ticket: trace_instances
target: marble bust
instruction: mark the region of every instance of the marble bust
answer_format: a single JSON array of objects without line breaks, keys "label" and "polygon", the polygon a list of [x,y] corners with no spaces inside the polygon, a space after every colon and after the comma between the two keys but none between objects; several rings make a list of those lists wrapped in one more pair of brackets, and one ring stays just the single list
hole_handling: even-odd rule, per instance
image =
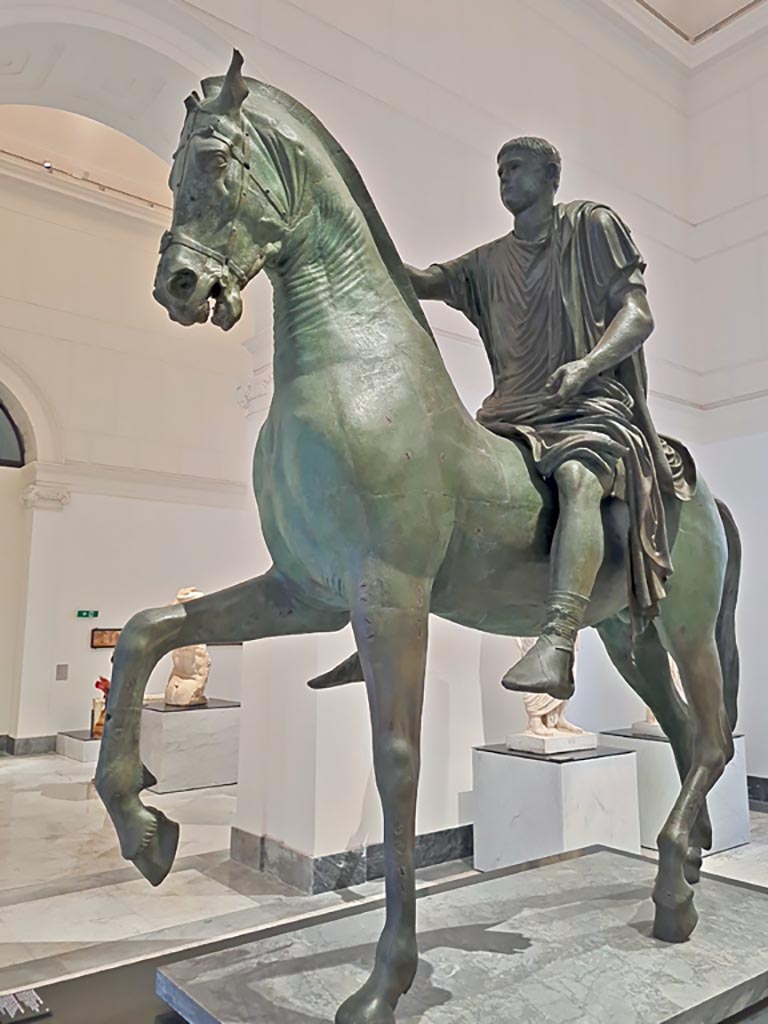
[{"label": "marble bust", "polygon": [[[208,679],[211,665],[211,659],[206,644],[198,644],[175,649],[171,653],[173,667],[165,692],[165,703],[178,706],[194,706],[208,703],[204,693]],[[172,604],[177,604],[203,597],[203,593],[193,586],[179,590]]]}]

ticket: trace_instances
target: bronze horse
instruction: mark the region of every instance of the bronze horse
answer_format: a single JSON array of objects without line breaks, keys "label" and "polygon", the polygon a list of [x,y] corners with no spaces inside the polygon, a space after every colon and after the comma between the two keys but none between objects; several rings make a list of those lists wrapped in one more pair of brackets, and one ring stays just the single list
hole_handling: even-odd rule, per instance
[{"label": "bronze horse", "polygon": [[[241,289],[263,268],[274,288],[274,397],[256,447],[253,478],[264,536],[275,564],[264,575],[188,603],[140,612],[125,625],[117,649],[96,784],[119,834],[122,851],[154,885],[162,882],[174,860],[179,827],[139,798],[151,780],[139,757],[139,727],[144,687],[158,658],[178,646],[337,630],[351,621],[369,698],[375,773],[384,813],[387,913],[370,978],[337,1011],[339,1024],[391,1024],[398,999],[411,985],[416,969],[414,834],[429,613],[486,631],[524,637],[539,632],[548,584],[548,555],[557,515],[555,491],[535,473],[523,448],[484,429],[467,413],[454,388],[398,255],[352,161],[310,111],[280,90],[241,75],[242,58],[236,53],[227,76],[203,82],[204,100],[192,95],[170,178],[175,200],[172,228],[163,239],[154,295],[185,326],[208,319],[227,330],[241,315]],[[618,670],[656,714],[672,744],[684,784],[659,838],[659,870],[654,892],[656,936],[674,942],[688,938],[697,920],[690,883],[698,880],[702,849],[712,841],[704,799],[731,757],[739,672],[733,618],[740,566],[739,536],[732,519],[701,479],[695,497],[684,505],[670,498],[666,511],[675,570],[658,618],[633,644],[626,614],[626,507],[616,499],[604,502],[605,558],[588,612]],[[667,650],[679,665],[688,703],[679,699],[669,674]]]}]

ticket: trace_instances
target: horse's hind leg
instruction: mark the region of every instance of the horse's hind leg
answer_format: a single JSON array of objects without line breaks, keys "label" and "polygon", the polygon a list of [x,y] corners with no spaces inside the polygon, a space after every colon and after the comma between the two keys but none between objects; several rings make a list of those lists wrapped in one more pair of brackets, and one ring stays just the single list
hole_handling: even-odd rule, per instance
[{"label": "horse's hind leg", "polygon": [[367,589],[364,580],[357,606],[352,608],[352,620],[368,691],[372,728],[375,775],[384,813],[386,921],[376,949],[374,969],[366,983],[337,1010],[336,1024],[393,1024],[397,1000],[410,987],[417,968],[414,850],[416,800],[420,760],[420,736],[427,643],[430,582],[387,571],[376,576],[376,600],[362,596]]},{"label": "horse's hind leg", "polygon": [[[671,745],[681,781],[685,781],[692,764],[693,740],[693,722],[685,702],[680,698],[671,676],[668,654],[661,642],[655,627],[652,623],[635,642],[633,659],[631,630],[629,624],[617,617],[598,624],[597,630],[613,663],[630,686],[652,710]],[[685,874],[688,882],[698,882],[700,873],[702,846],[708,847],[711,843],[711,830],[706,805],[704,805],[693,831],[686,859]]]},{"label": "horse's hind leg", "polygon": [[668,819],[658,836],[659,870],[653,896],[656,906],[654,935],[667,941],[684,941],[695,927],[697,916],[693,903],[693,891],[685,879],[685,863],[689,848],[691,833],[707,795],[733,755],[733,743],[723,704],[720,661],[713,630],[708,636],[693,638],[677,635],[673,643],[670,637],[671,652],[679,667],[694,725],[692,763],[679,796]]},{"label": "horse's hind leg", "polygon": [[147,610],[134,616],[122,631],[115,653],[106,719],[96,776],[96,786],[115,826],[124,858],[132,860],[154,886],[160,883],[172,867],[178,839],[178,827],[155,808],[144,806],[138,795],[153,781],[139,759],[140,721],[145,687],[152,670],[162,656],[177,647],[203,643],[233,643],[271,636],[340,629],[349,621],[346,613],[318,609],[305,603],[299,590],[273,570],[260,577],[187,603]]},{"label": "horse's hind leg", "polygon": [[685,877],[684,868],[692,830],[707,796],[733,755],[733,739],[723,697],[723,676],[716,635],[729,552],[719,514],[703,486],[697,497],[684,507],[685,527],[680,530],[673,551],[676,570],[667,596],[662,603],[657,627],[664,644],[679,668],[693,727],[692,762],[680,794],[658,838],[659,870],[654,891],[656,907],[654,935],[668,941],[684,941],[695,927],[697,916],[693,904],[693,891]]}]

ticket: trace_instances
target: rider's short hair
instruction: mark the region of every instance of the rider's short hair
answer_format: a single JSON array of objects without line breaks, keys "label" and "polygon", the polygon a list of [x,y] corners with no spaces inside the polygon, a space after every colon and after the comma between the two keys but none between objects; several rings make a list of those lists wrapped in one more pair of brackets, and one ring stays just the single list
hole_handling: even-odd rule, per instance
[{"label": "rider's short hair", "polygon": [[554,180],[555,189],[559,188],[562,163],[560,154],[556,147],[543,138],[523,136],[511,139],[502,146],[497,156],[497,162],[501,162],[504,156],[513,151],[520,151],[532,153],[541,158],[542,162],[552,164],[556,170]]}]

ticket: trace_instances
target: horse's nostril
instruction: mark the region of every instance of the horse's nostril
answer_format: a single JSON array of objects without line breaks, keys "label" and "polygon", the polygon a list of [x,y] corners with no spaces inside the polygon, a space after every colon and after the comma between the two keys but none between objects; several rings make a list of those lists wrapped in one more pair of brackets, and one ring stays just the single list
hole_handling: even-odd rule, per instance
[{"label": "horse's nostril", "polygon": [[170,280],[168,287],[169,292],[176,298],[184,299],[189,297],[194,291],[197,284],[197,275],[190,269],[183,269],[175,273]]}]

